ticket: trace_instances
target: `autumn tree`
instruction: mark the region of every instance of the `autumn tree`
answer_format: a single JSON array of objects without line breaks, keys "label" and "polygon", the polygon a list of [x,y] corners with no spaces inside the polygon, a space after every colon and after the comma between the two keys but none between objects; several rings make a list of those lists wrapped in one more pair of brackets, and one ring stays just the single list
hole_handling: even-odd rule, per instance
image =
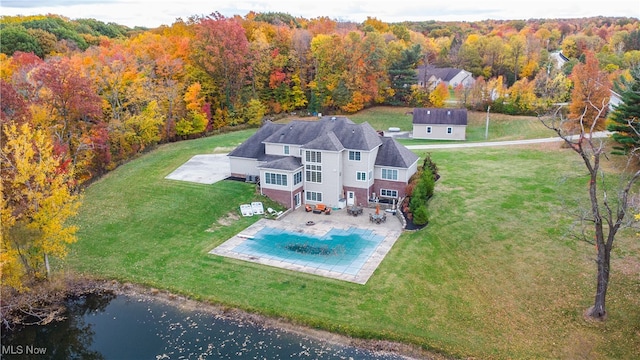
[{"label": "autumn tree", "polygon": [[90,176],[83,171],[86,162],[91,156],[87,135],[92,127],[101,121],[101,100],[94,89],[90,79],[84,76],[80,70],[68,58],[57,58],[45,63],[35,70],[32,78],[39,86],[38,102],[47,109],[49,117],[48,131],[53,134],[58,144],[62,146],[74,165],[79,167],[76,174],[80,179]]},{"label": "autumn tree", "polygon": [[[611,270],[611,254],[618,231],[633,219],[629,198],[634,185],[640,178],[640,172],[635,165],[640,154],[637,147],[629,153],[627,166],[620,171],[620,182],[611,181],[612,175],[607,173],[601,166],[606,157],[607,148],[604,140],[595,137],[594,133],[598,125],[597,119],[603,116],[607,103],[598,108],[591,102],[584,105],[586,110],[579,112],[579,118],[565,118],[559,110],[550,117],[543,120],[543,124],[557,133],[570,149],[579,155],[588,172],[588,194],[589,204],[582,212],[578,220],[582,228],[577,236],[582,240],[595,245],[597,274],[596,288],[593,306],[586,311],[585,315],[593,319],[604,320],[607,314],[606,305],[607,293]],[[585,119],[591,113],[594,119]],[[598,110],[594,113],[590,112],[593,108]],[[620,186],[614,187],[615,182]],[[572,125],[567,127],[567,123]]]},{"label": "autumn tree", "polygon": [[440,108],[445,106],[445,101],[449,98],[449,92],[448,88],[444,82],[440,82],[429,94],[429,100],[432,106]]},{"label": "autumn tree", "polygon": [[55,154],[53,143],[46,132],[35,128],[26,122],[19,125],[15,121],[2,126],[2,147],[0,152],[2,176],[2,201],[0,226],[2,239],[0,258],[0,268],[3,284],[22,291],[31,281],[46,278],[50,273],[50,256],[61,258],[66,255],[68,245],[76,241],[76,227],[66,224],[67,219],[76,214],[79,204],[78,195],[74,195],[69,188],[73,186],[73,169],[63,157]]},{"label": "autumn tree", "polygon": [[[606,107],[609,101],[611,84],[606,73],[600,70],[598,60],[592,52],[587,52],[585,62],[578,64],[574,67],[570,77],[574,85],[571,95],[571,101],[569,107],[569,118],[576,120],[574,123],[567,123],[566,126],[572,126],[576,131],[580,131],[584,128],[588,131],[599,131],[605,129]],[[586,122],[583,128],[578,120]],[[594,126],[589,122],[595,122]]]},{"label": "autumn tree", "polygon": [[196,25],[195,38],[192,43],[193,59],[196,65],[202,69],[213,78],[220,92],[218,100],[213,104],[232,110],[235,106],[240,104],[241,91],[247,80],[249,61],[249,44],[243,27],[234,18],[226,18],[218,13],[214,13],[209,16],[199,19]]}]

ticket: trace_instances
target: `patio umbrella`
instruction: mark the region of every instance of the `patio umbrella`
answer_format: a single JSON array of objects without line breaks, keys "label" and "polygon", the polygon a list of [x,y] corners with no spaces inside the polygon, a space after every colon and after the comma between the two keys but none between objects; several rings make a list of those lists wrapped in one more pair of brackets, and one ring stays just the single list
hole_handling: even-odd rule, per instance
[{"label": "patio umbrella", "polygon": [[376,205],[376,215],[379,215],[380,209],[379,203],[377,204]]}]

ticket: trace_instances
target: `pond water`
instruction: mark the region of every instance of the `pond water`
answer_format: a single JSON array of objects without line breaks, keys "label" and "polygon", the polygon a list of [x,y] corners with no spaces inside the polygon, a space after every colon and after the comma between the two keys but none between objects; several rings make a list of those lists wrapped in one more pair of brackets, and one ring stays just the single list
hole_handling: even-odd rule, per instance
[{"label": "pond water", "polygon": [[391,360],[408,358],[395,354],[374,352],[353,347],[330,343],[281,329],[273,328],[209,312],[190,309],[186,310],[154,298],[109,294],[85,296],[69,302],[66,320],[44,326],[29,326],[13,332],[2,332],[2,359],[115,359],[119,360],[134,359],[358,359],[374,359]]}]

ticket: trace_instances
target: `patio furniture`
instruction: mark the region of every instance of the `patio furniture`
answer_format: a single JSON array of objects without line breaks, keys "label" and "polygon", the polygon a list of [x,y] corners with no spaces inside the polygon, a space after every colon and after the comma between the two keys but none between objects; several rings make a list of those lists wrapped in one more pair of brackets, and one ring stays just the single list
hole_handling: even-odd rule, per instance
[{"label": "patio furniture", "polygon": [[254,212],[253,214],[252,206],[249,204],[241,204],[240,207],[241,212],[243,216],[247,217],[248,216],[253,216]]},{"label": "patio furniture", "polygon": [[370,214],[370,221],[372,222],[376,222],[374,223],[379,224],[383,222],[386,222],[386,214],[384,213],[380,214]]},{"label": "patio furniture", "polygon": [[360,207],[355,206],[351,206],[351,207],[347,209],[348,214],[352,215],[355,217],[363,213],[363,209]]},{"label": "patio furniture", "polygon": [[311,206],[309,205],[305,205],[305,211],[307,212],[311,212],[313,210]]},{"label": "patio furniture", "polygon": [[318,214],[319,214],[325,211],[327,207],[326,206],[325,204],[316,204],[314,207],[313,213]]},{"label": "patio furniture", "polygon": [[251,205],[251,209],[252,207],[253,214],[259,214],[257,215],[264,214],[264,208],[262,202],[252,202]]},{"label": "patio furniture", "polygon": [[267,208],[268,213],[273,216],[279,216],[284,212],[282,211],[276,211],[273,209],[269,207],[270,208]]}]

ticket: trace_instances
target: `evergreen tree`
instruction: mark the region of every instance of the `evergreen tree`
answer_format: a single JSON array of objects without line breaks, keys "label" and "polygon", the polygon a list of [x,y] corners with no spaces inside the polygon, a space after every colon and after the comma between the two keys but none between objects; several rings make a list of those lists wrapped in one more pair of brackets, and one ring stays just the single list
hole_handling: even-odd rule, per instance
[{"label": "evergreen tree", "polygon": [[417,77],[416,66],[421,57],[421,48],[419,44],[417,44],[412,47],[404,50],[401,54],[400,58],[392,63],[389,69],[389,75],[391,82],[391,86],[394,91],[394,95],[390,102],[391,105],[406,105],[410,103],[411,93],[411,85],[417,84]]},{"label": "evergreen tree", "polygon": [[631,80],[624,80],[622,79],[615,84],[615,89],[621,96],[621,103],[614,107],[614,111],[610,115],[611,122],[608,127],[608,130],[613,132],[612,138],[620,145],[615,147],[614,153],[621,154],[627,154],[629,151],[640,147],[640,65],[631,69]]}]

